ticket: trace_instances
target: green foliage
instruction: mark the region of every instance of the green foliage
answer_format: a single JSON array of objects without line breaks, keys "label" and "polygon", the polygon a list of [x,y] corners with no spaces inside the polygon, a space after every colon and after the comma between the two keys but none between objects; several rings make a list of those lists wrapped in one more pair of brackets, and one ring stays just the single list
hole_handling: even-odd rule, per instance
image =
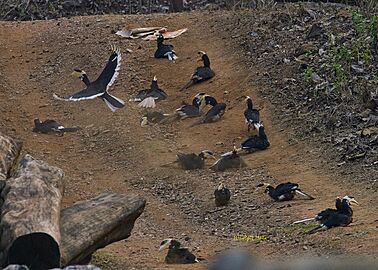
[{"label": "green foliage", "polygon": [[307,66],[307,67],[304,74],[304,78],[306,82],[310,82],[311,80],[311,79],[313,72],[313,68],[311,66]]}]

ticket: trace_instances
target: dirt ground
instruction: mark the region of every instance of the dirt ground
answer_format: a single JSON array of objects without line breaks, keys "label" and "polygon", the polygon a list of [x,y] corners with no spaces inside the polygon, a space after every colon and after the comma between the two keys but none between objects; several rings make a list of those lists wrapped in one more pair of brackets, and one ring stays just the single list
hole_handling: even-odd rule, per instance
[{"label": "dirt ground", "polygon": [[[263,257],[275,258],[303,256],[354,255],[377,256],[378,242],[377,194],[362,183],[356,184],[351,177],[330,166],[326,154],[316,150],[309,144],[292,140],[293,136],[290,129],[274,125],[274,107],[267,98],[260,95],[262,85],[256,83],[260,74],[243,58],[243,54],[213,27],[214,22],[231,13],[207,13],[195,12],[171,15],[78,17],[58,20],[16,23],[0,22],[0,63],[1,109],[0,130],[25,141],[23,151],[64,170],[66,185],[64,199],[65,206],[108,190],[125,193],[136,193],[146,198],[147,204],[145,211],[137,221],[130,238],[111,245],[97,252],[93,262],[107,269],[203,269],[213,256],[225,248],[242,246]],[[172,112],[184,100],[189,102],[196,93],[205,92],[226,103],[228,108],[222,120],[216,123],[189,127],[195,120],[178,121],[170,125],[152,125],[140,128],[140,117],[144,111],[129,101],[125,107],[113,114],[101,100],[74,103],[55,101],[51,94],[67,95],[83,88],[82,81],[70,76],[73,68],[83,68],[93,80],[100,73],[110,53],[110,43],[119,46],[123,56],[120,75],[110,92],[126,101],[137,91],[148,87],[153,76],[157,76],[160,87],[168,93],[169,98],[159,103],[157,109],[166,112]],[[243,116],[245,94],[252,96],[262,116],[271,145],[268,150],[244,156],[249,168],[216,174],[208,169],[188,172],[173,168],[160,166],[174,160],[176,152],[197,152],[208,148],[219,154],[228,151],[248,135]],[[335,229],[309,236],[304,234],[305,228],[288,226],[295,220],[312,216],[327,207],[333,207],[335,197],[352,194],[360,203],[360,207],[354,207],[354,222],[348,227]],[[171,29],[189,27],[189,32],[169,42],[175,46],[179,58],[175,63],[152,58],[156,44],[140,40],[120,39],[114,32],[125,26],[153,26],[167,26]],[[284,181],[298,182],[303,190],[317,198],[312,201],[296,200],[277,204],[255,187],[261,181],[276,184]],[[165,252],[158,252],[160,240],[171,237],[178,239],[204,261],[194,266],[169,266],[164,263]],[[196,66],[198,49],[207,51],[216,74],[213,80],[193,87],[183,93],[177,91],[187,80]],[[83,131],[62,136],[36,134],[31,132],[35,117],[54,119],[68,126],[81,126]],[[234,194],[228,207],[215,208],[213,193],[220,180],[224,181]],[[268,241],[233,241],[233,235],[238,234],[268,236]]]}]

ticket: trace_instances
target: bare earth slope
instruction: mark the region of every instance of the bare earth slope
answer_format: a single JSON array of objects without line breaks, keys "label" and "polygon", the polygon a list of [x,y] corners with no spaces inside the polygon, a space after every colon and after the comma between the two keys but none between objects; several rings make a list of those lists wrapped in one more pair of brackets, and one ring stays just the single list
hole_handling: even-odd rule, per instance
[{"label": "bare earth slope", "polygon": [[[328,161],[313,153],[311,146],[300,143],[290,144],[290,133],[272,125],[271,105],[268,100],[259,97],[256,85],[252,86],[256,72],[244,63],[227,40],[220,37],[211,29],[207,12],[172,15],[81,17],[40,22],[0,23],[0,63],[1,109],[0,130],[24,140],[24,151],[63,169],[66,175],[65,206],[107,190],[138,193],[147,199],[147,206],[128,240],[113,244],[97,254],[96,261],[106,269],[119,266],[124,269],[202,269],[215,253],[229,246],[246,246],[256,253],[275,257],[303,255],[354,254],[375,255],[378,246],[377,213],[377,195],[361,186],[345,184],[350,180],[332,174],[321,166]],[[140,127],[140,117],[143,111],[128,101],[125,108],[113,113],[98,99],[86,102],[69,103],[53,100],[52,94],[67,95],[83,88],[82,81],[69,76],[73,68],[83,68],[93,80],[100,73],[110,53],[110,44],[118,44],[123,54],[123,61],[119,77],[110,92],[127,101],[132,94],[149,86],[152,76],[157,75],[160,87],[168,92],[169,98],[157,105],[160,111],[171,112],[180,105],[182,100],[190,101],[197,92],[205,92],[228,104],[228,110],[219,123],[189,127],[195,120],[177,122],[172,125]],[[253,96],[262,116],[271,144],[268,150],[245,156],[249,169],[217,173],[206,170],[190,172],[159,166],[173,160],[176,152],[196,152],[208,148],[219,154],[229,150],[248,135],[242,113],[244,109],[243,95]],[[348,228],[338,228],[311,236],[303,235],[303,228],[287,227],[295,220],[314,215],[324,208],[333,206],[335,197],[353,194],[362,206],[355,208],[355,220]],[[179,57],[176,63],[152,58],[156,44],[138,40],[132,41],[118,38],[113,32],[127,25],[140,26],[167,26],[171,29],[189,27],[189,32],[169,43],[174,44]],[[296,200],[286,203],[273,203],[265,194],[255,189],[256,183],[265,182],[277,184],[283,181],[299,182],[303,189],[318,199],[311,201]],[[165,254],[157,252],[161,240],[170,237],[177,238],[205,261],[195,266],[169,266],[163,263]],[[185,94],[177,91],[187,80],[197,64],[197,50],[207,51],[217,76],[213,80],[191,88]],[[61,136],[35,134],[31,131],[35,117],[55,119],[69,126],[81,126],[82,132]],[[234,195],[228,208],[216,208],[213,201],[213,191],[220,181],[224,181]],[[266,235],[270,240],[257,242],[239,242],[233,240],[233,234]]]}]

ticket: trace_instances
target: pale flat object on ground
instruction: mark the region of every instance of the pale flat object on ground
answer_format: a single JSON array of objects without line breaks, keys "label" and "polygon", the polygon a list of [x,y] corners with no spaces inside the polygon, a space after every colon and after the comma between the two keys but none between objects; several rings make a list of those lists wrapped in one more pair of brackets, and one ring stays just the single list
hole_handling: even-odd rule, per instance
[{"label": "pale flat object on ground", "polygon": [[163,34],[164,39],[171,39],[179,36],[184,33],[188,30],[187,28],[176,30],[177,31],[168,32],[167,28],[163,27],[146,27],[144,28],[139,28],[127,29],[121,30],[116,32],[116,35],[127,38],[132,39],[136,39],[141,38],[144,40],[152,41],[153,40],[157,40],[157,36],[161,34],[162,36]]}]

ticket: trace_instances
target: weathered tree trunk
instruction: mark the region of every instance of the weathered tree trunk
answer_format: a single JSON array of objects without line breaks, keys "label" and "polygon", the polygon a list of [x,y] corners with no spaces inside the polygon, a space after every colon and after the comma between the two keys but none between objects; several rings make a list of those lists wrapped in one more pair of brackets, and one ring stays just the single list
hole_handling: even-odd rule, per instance
[{"label": "weathered tree trunk", "polygon": [[4,199],[1,217],[0,227],[1,231],[0,252],[0,261],[2,265],[7,264],[20,264],[26,265],[31,269],[48,269],[60,266],[60,252],[59,248],[60,240],[60,218],[61,202],[63,190],[63,171],[58,168],[50,166],[43,161],[35,160],[31,155],[26,155],[21,161],[18,169],[15,175],[7,180],[1,195]]},{"label": "weathered tree trunk", "polygon": [[22,146],[22,142],[16,140],[12,138],[1,133],[0,134],[0,180],[4,180],[8,177],[9,177],[10,172],[16,161],[20,153]]},{"label": "weathered tree trunk", "polygon": [[109,244],[129,237],[135,221],[140,216],[144,209],[145,205],[145,200],[135,195],[127,195],[111,193],[104,193],[88,201],[79,202],[68,208],[62,210],[61,217],[61,228],[62,244],[61,242],[62,265],[79,264],[85,262],[97,249],[102,248]]},{"label": "weathered tree trunk", "polygon": [[184,5],[183,0],[171,0],[171,7],[173,12],[179,12],[183,11],[184,7]]}]

